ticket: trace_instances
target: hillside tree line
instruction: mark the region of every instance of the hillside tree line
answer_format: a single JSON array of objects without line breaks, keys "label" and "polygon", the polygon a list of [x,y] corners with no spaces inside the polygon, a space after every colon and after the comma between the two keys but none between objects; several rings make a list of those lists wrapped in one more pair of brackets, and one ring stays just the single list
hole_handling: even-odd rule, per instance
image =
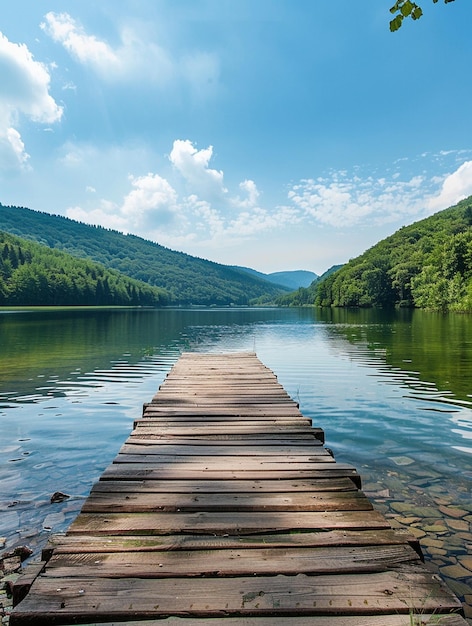
[{"label": "hillside tree line", "polygon": [[133,306],[159,306],[167,303],[167,296],[165,291],[125,276],[116,271],[109,270],[97,263],[83,259],[77,259],[63,252],[0,231],[0,305],[110,305]]}]

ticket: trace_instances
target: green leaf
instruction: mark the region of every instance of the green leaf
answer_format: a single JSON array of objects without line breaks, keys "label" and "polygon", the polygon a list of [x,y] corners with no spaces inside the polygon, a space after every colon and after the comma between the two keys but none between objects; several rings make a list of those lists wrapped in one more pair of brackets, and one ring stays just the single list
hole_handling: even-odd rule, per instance
[{"label": "green leaf", "polygon": [[422,10],[420,7],[416,7],[413,11],[411,15],[412,19],[415,20],[419,19],[423,14]]},{"label": "green leaf", "polygon": [[404,17],[408,17],[412,12],[416,5],[413,4],[410,0],[406,0],[406,1],[400,8],[401,13]]},{"label": "green leaf", "polygon": [[400,29],[402,25],[403,17],[402,15],[397,15],[394,19],[390,21],[390,32],[394,32]]}]

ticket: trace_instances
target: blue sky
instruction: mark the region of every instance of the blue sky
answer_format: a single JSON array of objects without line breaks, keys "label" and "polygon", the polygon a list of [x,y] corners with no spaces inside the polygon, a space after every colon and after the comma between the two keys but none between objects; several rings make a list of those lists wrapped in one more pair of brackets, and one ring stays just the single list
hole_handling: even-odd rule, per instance
[{"label": "blue sky", "polygon": [[472,1],[459,0],[447,5],[421,0],[424,16],[415,23],[409,21],[395,34],[388,31],[390,0],[85,0],[19,0],[3,4],[0,14],[0,202],[48,212],[142,236],[174,249],[222,263],[249,266],[263,272],[308,269],[320,274],[334,264],[346,262],[401,227],[447,207],[472,194]]}]

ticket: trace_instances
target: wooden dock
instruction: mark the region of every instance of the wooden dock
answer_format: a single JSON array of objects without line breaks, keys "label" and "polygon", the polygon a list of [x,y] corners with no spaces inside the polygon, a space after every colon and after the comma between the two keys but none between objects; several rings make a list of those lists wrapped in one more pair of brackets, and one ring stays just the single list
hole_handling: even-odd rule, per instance
[{"label": "wooden dock", "polygon": [[314,428],[270,371],[251,353],[225,354],[186,354],[182,355],[143,414],[112,464],[106,469],[65,535],[53,536],[43,554],[43,562],[30,567],[14,588],[15,605],[10,622],[11,626],[123,623],[137,625],[216,626],[224,620],[230,626],[362,626],[402,626],[431,623],[452,626],[465,625],[459,600],[423,565],[420,548],[414,537],[393,529],[362,492],[359,474],[352,466],[337,462],[324,446],[322,429]]}]

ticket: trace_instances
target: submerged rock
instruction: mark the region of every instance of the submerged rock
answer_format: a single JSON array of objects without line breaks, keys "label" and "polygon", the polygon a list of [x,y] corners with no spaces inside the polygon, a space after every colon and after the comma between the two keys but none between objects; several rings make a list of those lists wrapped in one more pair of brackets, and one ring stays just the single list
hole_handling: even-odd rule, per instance
[{"label": "submerged rock", "polygon": [[58,491],[51,496],[50,501],[52,503],[57,503],[62,502],[70,497],[69,495]]},{"label": "submerged rock", "polygon": [[400,466],[404,466],[412,464],[415,462],[412,458],[405,456],[399,456],[397,457],[389,457],[391,461],[393,461],[396,465]]}]

